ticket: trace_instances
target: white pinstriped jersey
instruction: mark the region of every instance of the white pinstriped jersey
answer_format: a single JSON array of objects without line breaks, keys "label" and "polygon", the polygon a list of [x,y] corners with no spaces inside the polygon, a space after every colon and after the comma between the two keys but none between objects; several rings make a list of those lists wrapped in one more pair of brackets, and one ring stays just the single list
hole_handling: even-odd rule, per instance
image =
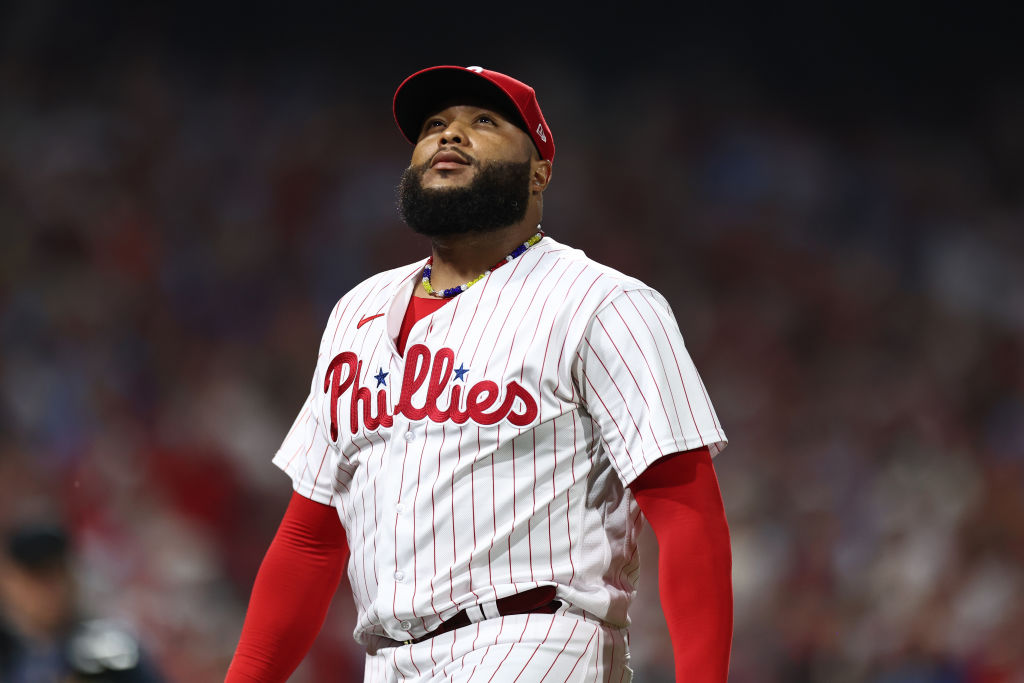
[{"label": "white pinstriped jersey", "polygon": [[638,569],[636,542],[642,516],[627,486],[660,457],[706,445],[715,456],[727,440],[665,299],[643,283],[589,260],[583,253],[546,237],[515,260],[494,271],[412,328],[403,358],[394,345],[407,306],[425,261],[372,276],[345,295],[333,310],[325,330],[309,396],[274,460],[300,494],[337,508],[351,551],[348,574],[358,612],[355,638],[364,644],[370,634],[405,640],[425,634],[463,609],[542,585],[555,585],[559,598],[617,627],[625,627]]}]

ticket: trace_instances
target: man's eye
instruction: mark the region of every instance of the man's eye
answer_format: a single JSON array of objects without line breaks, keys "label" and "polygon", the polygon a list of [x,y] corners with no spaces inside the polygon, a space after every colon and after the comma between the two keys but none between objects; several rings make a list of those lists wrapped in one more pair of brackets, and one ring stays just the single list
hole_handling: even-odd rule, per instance
[{"label": "man's eye", "polygon": [[424,125],[423,130],[424,134],[433,132],[439,129],[443,129],[446,125],[443,120],[439,119],[428,120]]},{"label": "man's eye", "polygon": [[492,117],[488,115],[481,115],[477,117],[477,121],[492,124],[494,124],[494,121]]}]

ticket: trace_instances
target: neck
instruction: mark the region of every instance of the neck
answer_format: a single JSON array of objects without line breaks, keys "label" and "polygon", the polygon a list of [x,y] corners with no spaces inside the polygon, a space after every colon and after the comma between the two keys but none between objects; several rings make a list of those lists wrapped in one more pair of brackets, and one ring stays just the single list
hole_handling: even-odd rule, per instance
[{"label": "neck", "polygon": [[[438,291],[459,285],[472,280],[489,269],[536,233],[539,229],[536,222],[525,222],[483,234],[470,234],[436,238],[432,238],[432,262],[431,283],[433,288]],[[426,297],[427,295],[421,286],[416,288],[416,296]]]}]

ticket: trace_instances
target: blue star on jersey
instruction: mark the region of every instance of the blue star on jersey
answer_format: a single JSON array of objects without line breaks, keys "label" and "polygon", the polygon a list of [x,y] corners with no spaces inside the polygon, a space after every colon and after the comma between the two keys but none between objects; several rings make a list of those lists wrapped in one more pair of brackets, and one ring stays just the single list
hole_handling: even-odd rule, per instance
[{"label": "blue star on jersey", "polygon": [[387,386],[385,379],[389,373],[383,371],[383,368],[379,368],[378,374],[373,378],[377,380],[377,387],[383,386]]},{"label": "blue star on jersey", "polygon": [[460,363],[460,367],[453,370],[454,376],[455,374],[454,380],[460,380],[464,382],[466,381],[465,377],[469,370],[469,369],[464,368],[464,363]]}]

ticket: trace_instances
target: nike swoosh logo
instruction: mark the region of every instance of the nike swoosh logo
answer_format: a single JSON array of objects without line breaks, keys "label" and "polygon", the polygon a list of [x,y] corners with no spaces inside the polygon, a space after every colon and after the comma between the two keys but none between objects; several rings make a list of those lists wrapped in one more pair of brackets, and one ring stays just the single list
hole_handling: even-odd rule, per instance
[{"label": "nike swoosh logo", "polygon": [[360,319],[355,328],[358,329],[367,323],[376,318],[381,317],[386,314],[383,313],[373,315],[364,317]]}]

